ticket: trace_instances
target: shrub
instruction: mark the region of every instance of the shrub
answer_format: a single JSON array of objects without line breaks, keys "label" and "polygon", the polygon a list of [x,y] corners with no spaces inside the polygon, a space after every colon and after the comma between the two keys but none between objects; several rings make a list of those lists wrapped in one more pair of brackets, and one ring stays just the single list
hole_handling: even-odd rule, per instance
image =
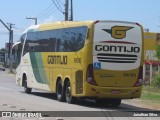
[{"label": "shrub", "polygon": [[159,74],[155,76],[151,84],[153,87],[160,88],[160,74]]}]

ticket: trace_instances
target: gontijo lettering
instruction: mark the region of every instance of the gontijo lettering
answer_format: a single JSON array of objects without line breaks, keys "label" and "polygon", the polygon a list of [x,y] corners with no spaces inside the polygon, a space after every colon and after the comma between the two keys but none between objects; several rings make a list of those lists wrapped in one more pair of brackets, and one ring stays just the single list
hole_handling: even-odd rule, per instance
[{"label": "gontijo lettering", "polygon": [[55,55],[49,55],[48,58],[48,64],[62,64],[66,65],[67,63],[67,56],[63,55],[65,56]]},{"label": "gontijo lettering", "polygon": [[139,53],[140,52],[140,48],[138,47],[132,47],[128,48],[125,46],[120,46],[106,45],[96,45],[95,48],[96,51],[102,51],[115,52],[122,52],[135,53]]}]

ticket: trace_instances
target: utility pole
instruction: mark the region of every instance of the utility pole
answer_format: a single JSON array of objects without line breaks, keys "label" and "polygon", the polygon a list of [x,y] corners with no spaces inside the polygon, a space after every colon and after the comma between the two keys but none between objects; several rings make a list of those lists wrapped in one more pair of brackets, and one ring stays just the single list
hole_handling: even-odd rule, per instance
[{"label": "utility pole", "polygon": [[[73,0],[70,0],[70,3],[69,3],[69,0],[65,0],[65,20],[68,21],[68,20],[73,21]],[[70,18],[69,15],[69,5],[70,4]]]},{"label": "utility pole", "polygon": [[10,23],[9,26],[9,28],[0,18],[0,22],[6,27],[9,32],[9,47],[8,56],[10,63],[10,72],[14,72],[12,70],[12,66],[11,53],[11,47],[13,43],[13,33],[12,26],[16,24],[14,24]]},{"label": "utility pole", "polygon": [[16,25],[11,23],[10,23],[6,23],[9,24],[9,32],[10,30],[9,35],[9,52],[8,50],[9,58],[10,58],[11,51],[11,47],[13,43],[13,30],[12,29],[13,25]]},{"label": "utility pole", "polygon": [[71,16],[70,21],[73,21],[73,1],[71,0]]},{"label": "utility pole", "polygon": [[35,20],[35,25],[37,25],[37,18],[33,17],[26,17],[26,19],[31,19]]},{"label": "utility pole", "polygon": [[11,23],[10,23],[6,23],[9,24],[9,31],[10,29],[9,36],[9,51],[8,51],[10,62],[10,72],[14,72],[12,70],[13,68],[12,59],[11,55],[12,57],[11,53],[12,54],[11,48],[13,44],[13,29],[12,31],[13,25],[16,25]]},{"label": "utility pole", "polygon": [[69,1],[67,0],[65,0],[65,20],[68,21],[68,7]]}]

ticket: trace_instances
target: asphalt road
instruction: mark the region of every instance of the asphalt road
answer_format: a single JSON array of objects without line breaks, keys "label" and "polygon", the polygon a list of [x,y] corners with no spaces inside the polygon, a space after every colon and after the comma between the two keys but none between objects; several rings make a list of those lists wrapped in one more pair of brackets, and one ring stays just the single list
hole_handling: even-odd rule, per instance
[{"label": "asphalt road", "polygon": [[[9,74],[7,69],[4,73],[4,71],[0,71],[0,114],[2,114],[2,111],[17,111],[21,112],[30,111],[41,111],[43,115],[47,116],[45,117],[39,118],[32,118],[34,117],[27,118],[23,118],[23,119],[28,120],[56,120],[60,119],[69,120],[87,120],[85,119],[92,120],[106,120],[110,119],[117,120],[121,119],[126,120],[130,119],[132,120],[136,119],[139,120],[149,119],[147,120],[158,119],[160,118],[156,117],[124,117],[126,116],[134,115],[135,111],[142,111],[141,114],[144,111],[151,111],[146,114],[153,112],[152,111],[151,109],[142,108],[126,104],[125,100],[121,102],[123,103],[117,108],[110,108],[106,106],[99,106],[94,103],[94,101],[88,100],[78,100],[76,104],[70,104],[63,102],[59,102],[56,100],[56,96],[52,93],[48,93],[43,91],[37,90],[33,90],[32,94],[27,94],[23,92],[23,88],[16,85],[15,80],[15,74]],[[0,120],[21,120],[22,118],[17,117],[11,118],[2,118],[1,116]],[[46,117],[48,116],[53,116],[53,112],[54,110],[57,116],[51,117]],[[78,111],[89,111],[87,112],[76,112]],[[104,117],[109,115],[114,117]],[[44,111],[53,111],[51,112],[42,112]],[[122,117],[116,117],[116,115],[119,116],[124,116]],[[122,112],[124,111],[131,111],[129,112]],[[67,112],[69,111],[74,111],[72,112]],[[61,111],[59,112],[56,111]]]}]

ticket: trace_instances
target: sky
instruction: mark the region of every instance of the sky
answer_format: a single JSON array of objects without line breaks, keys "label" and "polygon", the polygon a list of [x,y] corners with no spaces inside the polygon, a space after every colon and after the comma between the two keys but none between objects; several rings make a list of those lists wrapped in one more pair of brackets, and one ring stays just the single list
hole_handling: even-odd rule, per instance
[{"label": "sky", "polygon": [[[73,17],[75,21],[96,20],[114,20],[127,21],[136,22],[140,23],[143,27],[149,29],[151,33],[152,32],[160,32],[160,0],[73,0]],[[63,21],[64,19],[64,6],[65,0],[54,0],[54,2],[51,0],[1,0],[0,3],[0,18],[5,24],[10,23],[16,24],[13,26],[14,36],[13,42],[14,42],[18,41],[21,35],[26,28],[32,25],[34,25],[34,20],[30,20],[25,18],[28,17],[36,17],[38,20],[38,24],[41,24],[49,22],[59,21]],[[7,29],[0,23],[0,48],[4,48],[6,43],[9,41],[9,33]],[[55,2],[58,7],[58,10],[54,3]]]}]

